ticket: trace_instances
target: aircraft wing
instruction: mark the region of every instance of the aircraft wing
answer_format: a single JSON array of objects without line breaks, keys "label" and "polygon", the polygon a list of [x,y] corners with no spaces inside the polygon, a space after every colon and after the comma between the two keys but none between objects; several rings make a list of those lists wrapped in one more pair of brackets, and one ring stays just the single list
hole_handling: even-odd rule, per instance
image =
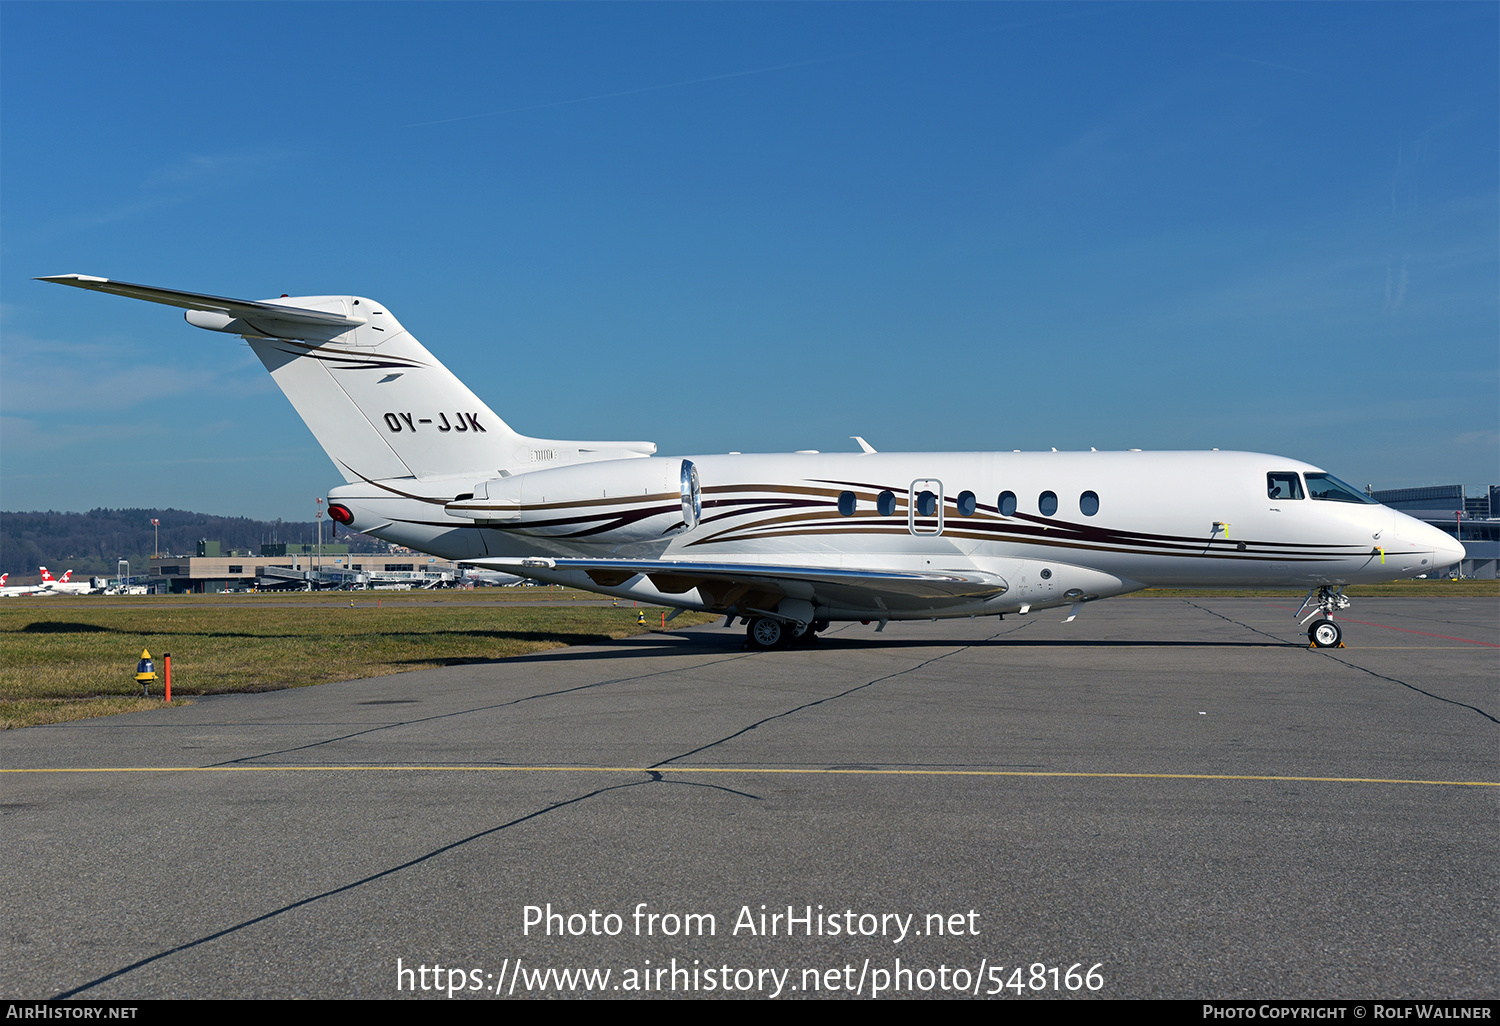
[{"label": "aircraft wing", "polygon": [[489,559],[465,561],[476,565],[563,584],[570,577],[583,577],[599,588],[619,588],[642,574],[664,595],[684,594],[695,589],[710,608],[723,611],[739,608],[771,609],[782,598],[794,598],[845,609],[894,610],[946,600],[960,601],[995,596],[1009,590],[1006,582],[1000,576],[970,569],[917,572],[862,569],[673,561],[609,560],[561,558]]},{"label": "aircraft wing", "polygon": [[[344,316],[336,313],[279,304],[273,301],[254,301],[233,299],[122,282],[100,277],[76,274],[39,277],[37,280],[124,296],[194,311],[210,311],[252,325],[269,321],[343,330],[367,323],[365,318]],[[274,337],[296,337],[278,334]],[[221,325],[213,330],[224,330]]]}]

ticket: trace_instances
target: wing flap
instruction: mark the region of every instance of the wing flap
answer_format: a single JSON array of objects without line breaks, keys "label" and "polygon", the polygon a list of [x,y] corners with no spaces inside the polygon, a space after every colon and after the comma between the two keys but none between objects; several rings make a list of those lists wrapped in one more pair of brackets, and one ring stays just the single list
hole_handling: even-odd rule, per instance
[{"label": "wing flap", "polygon": [[683,595],[696,589],[710,608],[731,609],[749,595],[801,597],[831,605],[877,608],[888,602],[978,599],[1006,593],[1009,584],[997,575],[969,569],[912,572],[884,570],[671,561],[570,559],[487,559],[468,561],[476,565],[545,580],[576,573],[602,588],[619,588],[638,576],[646,576],[662,595]]}]

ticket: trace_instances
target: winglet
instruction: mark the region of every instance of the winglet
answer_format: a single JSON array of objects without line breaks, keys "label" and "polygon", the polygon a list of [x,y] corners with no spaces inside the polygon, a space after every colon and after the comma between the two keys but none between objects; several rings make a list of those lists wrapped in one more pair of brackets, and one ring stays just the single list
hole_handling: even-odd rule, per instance
[{"label": "winglet", "polygon": [[857,442],[864,454],[874,454],[877,452],[862,436],[848,436],[853,440]]}]

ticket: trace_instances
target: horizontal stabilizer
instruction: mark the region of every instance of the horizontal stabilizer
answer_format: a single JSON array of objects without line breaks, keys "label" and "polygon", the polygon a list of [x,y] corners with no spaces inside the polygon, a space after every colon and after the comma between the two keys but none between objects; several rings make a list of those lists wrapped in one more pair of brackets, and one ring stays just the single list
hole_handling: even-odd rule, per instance
[{"label": "horizontal stabilizer", "polygon": [[[268,320],[284,323],[343,329],[357,327],[366,323],[366,318],[347,316],[333,312],[282,305],[274,300],[264,301],[240,300],[116,281],[105,278],[76,274],[39,277],[38,280],[114,294],[194,311],[210,311],[252,324]],[[275,337],[289,337],[278,333]]]}]

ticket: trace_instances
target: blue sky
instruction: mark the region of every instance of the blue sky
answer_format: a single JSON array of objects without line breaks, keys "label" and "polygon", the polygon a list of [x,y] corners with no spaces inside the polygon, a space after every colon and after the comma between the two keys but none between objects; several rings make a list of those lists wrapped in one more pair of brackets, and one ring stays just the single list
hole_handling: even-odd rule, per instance
[{"label": "blue sky", "polygon": [[1493,4],[88,4],[3,2],[0,25],[0,509],[174,506],[219,514],[302,519],[339,476],[255,359],[235,338],[192,329],[171,309],[32,282],[35,275],[77,272],[236,297],[351,293],[376,298],[519,431],[550,437],[654,439],[663,453],[853,449],[852,433],[885,450],[1242,448],[1306,459],[1358,484],[1490,483],[1500,478],[1500,60],[1500,9]]}]

